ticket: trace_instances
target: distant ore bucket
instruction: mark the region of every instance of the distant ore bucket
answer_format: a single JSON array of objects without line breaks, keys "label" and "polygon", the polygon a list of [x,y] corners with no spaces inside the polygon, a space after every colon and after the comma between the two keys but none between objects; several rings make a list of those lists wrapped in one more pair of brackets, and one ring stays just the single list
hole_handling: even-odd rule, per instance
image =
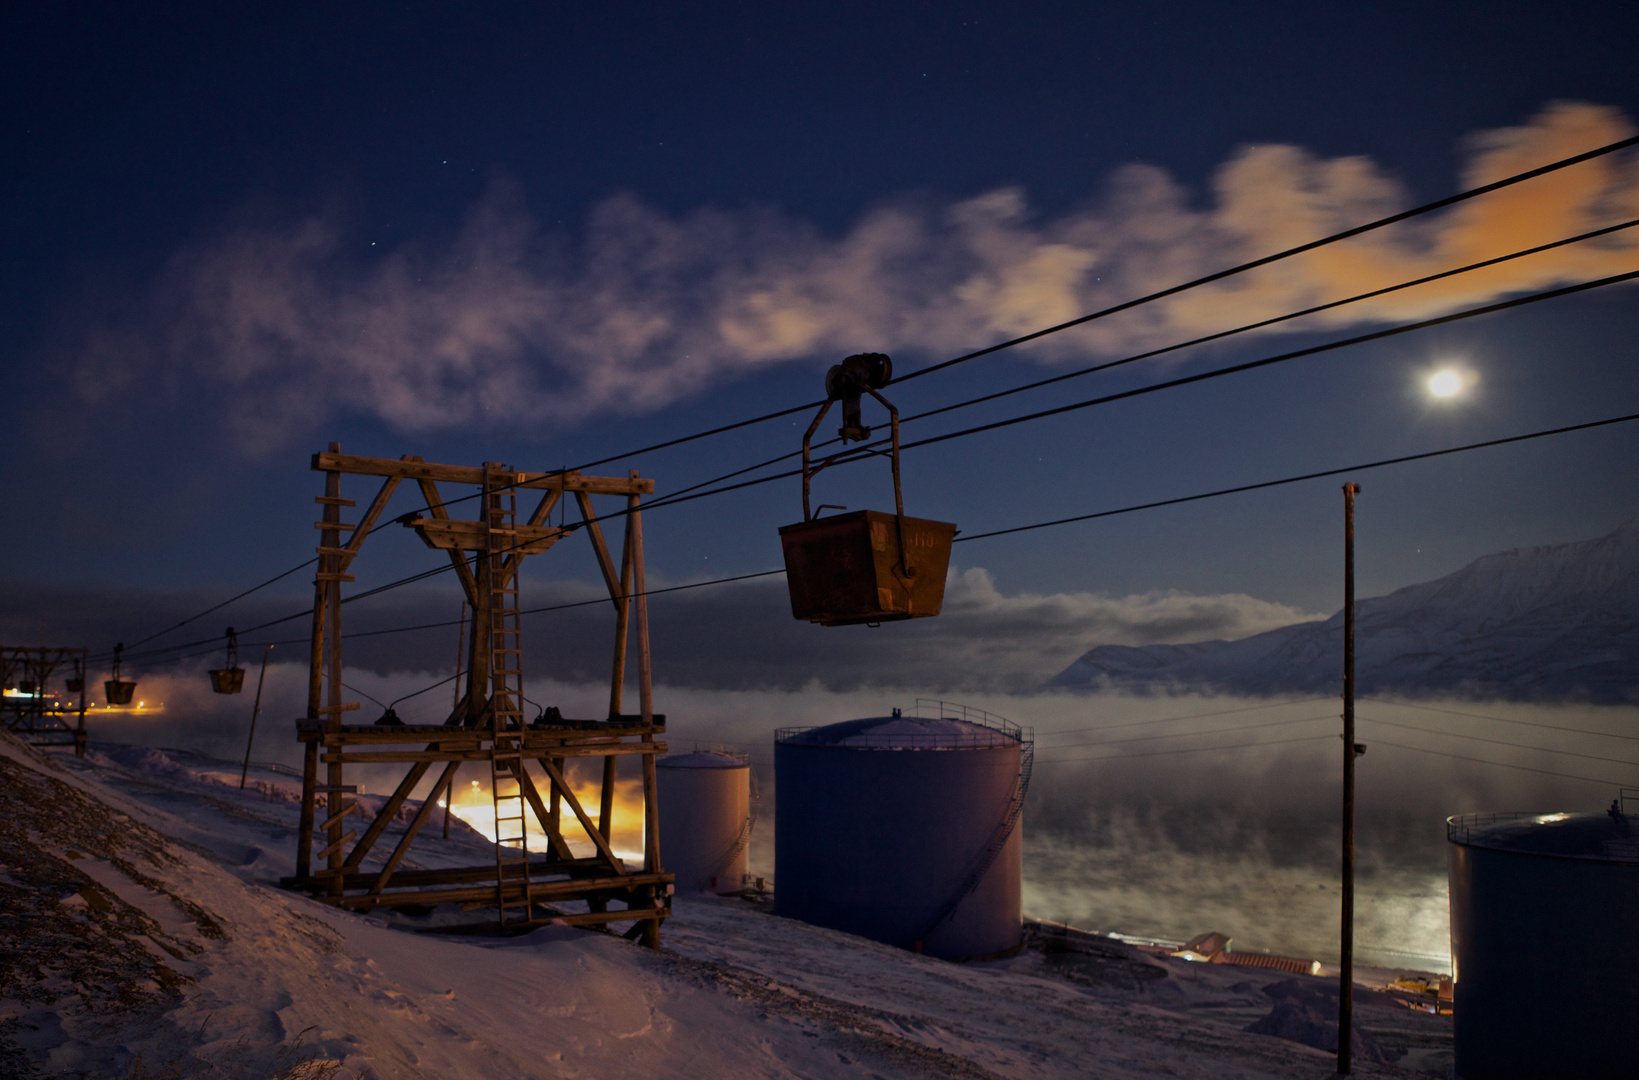
[{"label": "distant ore bucket", "polygon": [[1021,769],[1029,737],[1016,726],[978,713],[982,720],[893,716],[854,720],[818,728],[786,728],[776,733],[776,914],[950,959],[992,956],[1016,950],[1021,941],[1022,805],[1028,773]]},{"label": "distant ore bucket", "polygon": [[1454,992],[1455,1070],[1465,1080],[1548,1080],[1639,1075],[1633,1054],[1639,1043],[1639,978],[1634,967],[1639,951],[1639,817],[1613,809],[1609,814],[1474,814],[1448,820],[1448,862]]}]

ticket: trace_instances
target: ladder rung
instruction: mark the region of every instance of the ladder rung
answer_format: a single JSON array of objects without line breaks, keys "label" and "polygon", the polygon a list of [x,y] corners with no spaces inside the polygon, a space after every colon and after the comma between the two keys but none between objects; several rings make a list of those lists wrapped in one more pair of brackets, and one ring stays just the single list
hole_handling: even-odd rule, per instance
[{"label": "ladder rung", "polygon": [[324,859],[341,850],[345,845],[357,837],[355,832],[349,830],[345,835],[316,853],[314,857],[320,859]]},{"label": "ladder rung", "polygon": [[357,505],[356,500],[340,497],[320,495],[314,498],[315,503],[350,507]]}]

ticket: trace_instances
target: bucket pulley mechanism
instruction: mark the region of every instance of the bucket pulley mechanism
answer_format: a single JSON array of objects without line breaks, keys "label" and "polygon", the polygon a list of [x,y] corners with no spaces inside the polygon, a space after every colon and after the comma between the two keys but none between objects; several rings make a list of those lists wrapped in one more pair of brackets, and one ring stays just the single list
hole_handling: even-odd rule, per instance
[{"label": "bucket pulley mechanism", "polygon": [[226,629],[227,646],[225,667],[221,669],[213,669],[209,673],[213,690],[219,694],[237,694],[242,692],[245,674],[244,669],[238,665],[238,646],[236,632],[231,626]]},{"label": "bucket pulley mechanism", "polygon": [[[951,547],[956,530],[954,524],[904,516],[900,476],[898,410],[878,392],[892,380],[891,359],[882,353],[852,355],[828,371],[825,381],[827,399],[804,434],[802,446],[802,485],[804,522],[780,528],[793,617],[829,626],[883,622],[940,614]],[[869,440],[872,429],[862,423],[862,398],[868,394],[888,411],[891,424],[890,455],[896,512],[861,510],[820,519],[810,505],[811,478],[832,465],[882,453],[870,446],[842,450],[816,462],[811,457],[811,440],[834,403],[842,403],[842,425],[837,432],[844,444]]]},{"label": "bucket pulley mechanism", "polygon": [[136,685],[136,681],[121,680],[121,659],[124,647],[122,642],[115,646],[111,678],[105,681],[105,695],[109,706],[127,705],[131,703]]}]

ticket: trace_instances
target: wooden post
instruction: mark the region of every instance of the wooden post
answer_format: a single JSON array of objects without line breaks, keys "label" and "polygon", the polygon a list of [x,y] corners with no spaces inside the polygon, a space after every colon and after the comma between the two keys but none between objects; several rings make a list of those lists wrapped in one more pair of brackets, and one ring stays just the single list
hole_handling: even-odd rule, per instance
[{"label": "wooden post", "polygon": [[[471,629],[471,642],[468,653],[468,714],[466,726],[476,727],[491,699],[492,576],[491,559],[484,553],[476,561],[475,588]],[[482,501],[486,522],[489,514],[487,494]]]},{"label": "wooden post", "polygon": [[[339,588],[339,582],[331,580],[325,575],[334,570],[336,558],[322,554],[318,560],[318,572],[315,577],[315,599],[310,641],[310,671],[308,695],[307,719],[320,718],[327,624],[327,611],[331,587]],[[323,502],[323,522],[328,523],[340,523],[340,507],[338,502]],[[325,529],[320,532],[322,547],[340,548],[340,529]],[[326,475],[326,496],[339,497],[339,473],[330,470]],[[329,453],[339,453],[339,443],[330,442]]]},{"label": "wooden post", "polygon": [[1343,632],[1343,784],[1341,924],[1337,1072],[1340,1077],[1352,1075],[1352,1002],[1355,824],[1355,759],[1358,751],[1355,743],[1354,622],[1354,501],[1360,485],[1350,483],[1343,485],[1345,511],[1345,546]]},{"label": "wooden post", "polygon": [[[326,715],[326,729],[335,732],[341,729],[344,704],[340,631],[340,595],[343,561],[341,556],[332,554],[320,559],[332,575],[326,591],[326,647],[328,674],[328,711]],[[328,869],[340,870],[345,857],[342,847],[346,821],[340,816],[346,797],[340,790],[344,783],[342,762],[331,762],[327,767],[327,784],[330,788],[326,802],[329,819],[332,823],[327,831]],[[325,522],[340,522],[340,471],[326,471]],[[322,529],[326,547],[340,547],[340,530]],[[342,894],[342,878],[336,874],[331,885],[334,895]],[[331,443],[331,452],[339,452],[339,443]]]},{"label": "wooden post", "polygon": [[[641,721],[646,726],[653,723],[652,676],[640,496],[634,493],[628,496],[629,524],[633,554],[631,598],[636,607],[639,688]],[[657,794],[656,760],[654,752],[641,755],[645,816],[645,872],[661,873],[661,855],[659,849],[659,820]],[[642,922],[641,942],[648,948],[658,949],[660,919],[656,917]],[[664,899],[658,887],[649,889],[650,903],[656,910],[664,907]],[[638,470],[630,470],[632,480],[638,479]]]},{"label": "wooden post", "polygon": [[[653,710],[650,659],[650,640],[647,614],[646,585],[640,503],[640,496],[634,493],[628,496],[628,525],[632,554],[631,602],[635,605],[637,632],[641,722],[646,726],[652,724]],[[645,754],[641,757],[645,815],[645,871],[658,873],[660,866],[658,814],[655,763],[653,754]],[[636,469],[629,474],[633,480],[639,475]]]},{"label": "wooden post", "polygon": [[315,739],[304,743],[303,794],[299,818],[296,876],[305,879],[311,877],[311,854],[315,813],[315,789],[319,756],[319,744]]},{"label": "wooden post", "polygon": [[631,515],[625,523],[618,593],[616,600],[616,624],[609,713],[611,720],[621,714],[629,632],[634,533]]}]

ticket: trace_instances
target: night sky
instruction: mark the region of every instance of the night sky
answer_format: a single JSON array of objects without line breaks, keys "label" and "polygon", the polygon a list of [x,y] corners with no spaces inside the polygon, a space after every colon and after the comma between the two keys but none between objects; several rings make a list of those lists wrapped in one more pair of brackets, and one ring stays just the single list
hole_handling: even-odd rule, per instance
[{"label": "night sky", "polygon": [[[1631,3],[1267,4],[383,5],[9,4],[0,20],[0,367],[4,380],[6,633],[135,637],[311,557],[317,476],[307,459],[334,439],[346,452],[543,470],[580,463],[819,397],[823,370],[852,351],[888,351],[901,373],[1634,133],[1639,113],[1639,7]],[[910,452],[905,458],[906,511],[979,532],[1639,411],[1639,292],[1629,283]],[[973,634],[1051,637],[1055,617],[1079,643],[1233,635],[1336,609],[1341,599],[1341,478],[958,546],[955,565],[1006,619],[972,621]],[[1639,156],[1630,150],[1333,249],[887,390],[905,415],[1639,216]],[[1359,474],[1362,595],[1433,578],[1493,550],[1592,538],[1639,514],[1639,423]],[[1440,286],[907,425],[907,440],[1639,267],[1639,229]],[[801,519],[798,484],[785,480],[646,516],[652,586],[778,567],[777,527]],[[642,470],[665,493],[797,448],[806,415],[599,467]],[[709,608],[743,641],[778,640],[747,680],[801,685],[828,631],[794,624],[775,602]],[[356,563],[359,590],[440,563],[411,534],[392,528]],[[1172,593],[1223,612],[1134,635],[1116,610],[1096,633],[1074,619],[1093,602],[1148,611]],[[525,584],[541,601],[598,580],[585,543],[534,561]],[[876,462],[818,480],[815,501],[891,509],[886,467]],[[1425,380],[1449,367],[1468,382],[1458,397],[1436,402]],[[257,600],[274,612],[304,601],[299,574]],[[410,602],[360,618],[416,617]],[[453,618],[442,583],[425,603]]]}]

